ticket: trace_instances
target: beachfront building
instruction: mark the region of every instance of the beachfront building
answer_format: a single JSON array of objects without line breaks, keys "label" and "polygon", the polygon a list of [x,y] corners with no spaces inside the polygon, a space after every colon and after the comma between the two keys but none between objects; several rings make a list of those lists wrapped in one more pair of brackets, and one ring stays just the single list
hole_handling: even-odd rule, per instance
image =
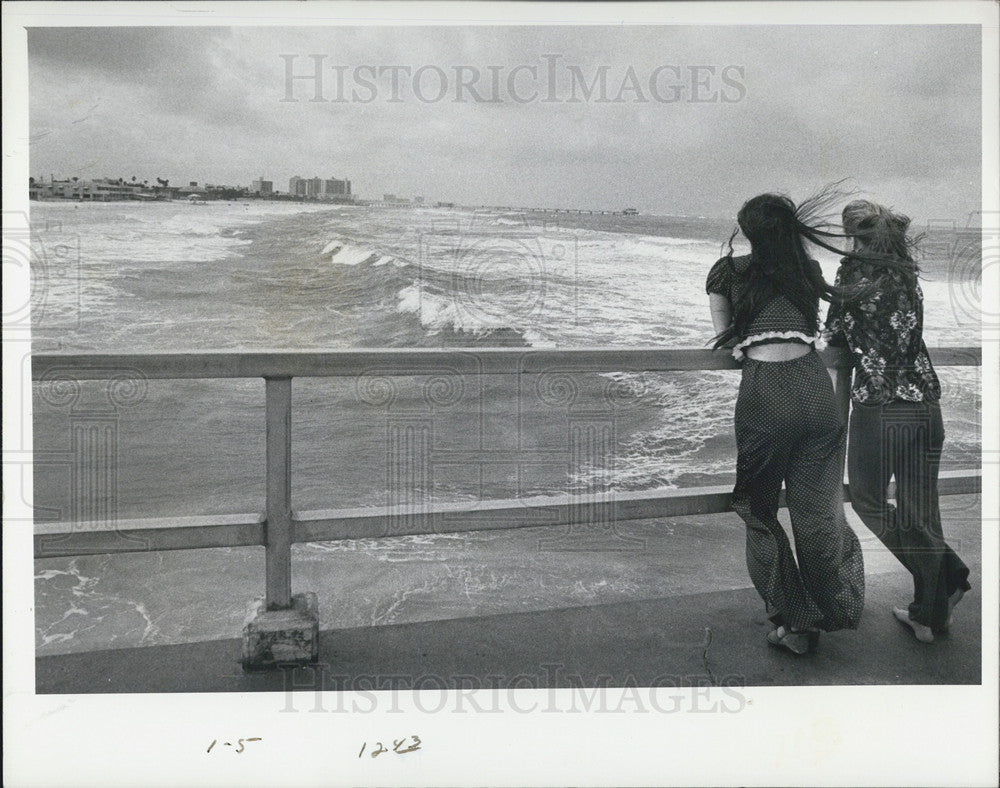
[{"label": "beachfront building", "polygon": [[273,182],[266,180],[262,176],[258,179],[251,182],[251,193],[263,196],[268,196],[273,194]]},{"label": "beachfront building", "polygon": [[125,182],[121,179],[115,180],[107,178],[91,181],[92,193],[92,199],[103,201],[120,200],[136,199],[143,189],[142,185]]},{"label": "beachfront building", "polygon": [[38,200],[51,199],[53,196],[53,187],[51,182],[46,182],[29,177],[29,200]]},{"label": "beachfront building", "polygon": [[351,184],[350,180],[340,180],[333,178],[326,180],[324,186],[324,196],[347,197],[351,195]]},{"label": "beachfront building", "polygon": [[351,200],[351,180],[323,179],[317,176],[309,179],[305,179],[298,176],[294,176],[290,179],[288,192],[290,196],[311,199],[332,199],[338,201]]},{"label": "beachfront building", "polygon": [[323,180],[317,176],[316,176],[306,181],[306,196],[310,198],[317,198],[321,196],[323,191]]},{"label": "beachfront building", "polygon": [[199,185],[197,181],[192,181],[185,187],[181,187],[176,191],[176,196],[180,198],[189,198],[194,197],[204,199],[207,195],[207,188]]},{"label": "beachfront building", "polygon": [[154,199],[154,194],[145,184],[126,181],[122,179],[105,178],[85,180],[79,178],[61,179],[51,178],[48,182],[29,180],[29,199],[71,199],[81,201],[108,201]]},{"label": "beachfront building", "polygon": [[249,189],[245,186],[237,186],[210,184],[206,184],[205,189],[205,195],[207,199],[224,199],[228,200],[244,198],[249,196]]},{"label": "beachfront building", "polygon": [[323,181],[318,176],[310,179],[305,179],[298,176],[293,176],[289,182],[289,195],[307,198],[317,198],[321,195],[323,188]]}]

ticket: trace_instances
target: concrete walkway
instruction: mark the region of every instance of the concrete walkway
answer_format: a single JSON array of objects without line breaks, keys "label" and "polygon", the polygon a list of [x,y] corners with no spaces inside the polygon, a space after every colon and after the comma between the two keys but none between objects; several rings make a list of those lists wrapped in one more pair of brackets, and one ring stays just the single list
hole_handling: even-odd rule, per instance
[{"label": "concrete walkway", "polygon": [[[69,654],[36,658],[36,688],[39,693],[138,692],[230,692],[298,690],[583,687],[726,685],[737,686],[907,684],[978,684],[981,680],[981,610],[978,590],[981,572],[981,525],[979,496],[949,496],[942,501],[948,539],[971,568],[974,588],[957,609],[951,633],[931,645],[921,644],[891,616],[891,606],[907,602],[913,589],[909,577],[871,535],[855,524],[865,546],[867,574],[866,611],[858,631],[823,634],[818,653],[799,658],[768,646],[763,640],[768,628],[761,601],[751,586],[710,592],[678,589],[662,597],[597,605],[324,631],[321,635],[320,662],[316,667],[245,675],[239,667],[240,643],[235,639]],[[674,545],[710,573],[719,534],[738,526],[732,514],[698,519],[697,531]],[[693,527],[682,519],[668,521],[672,529],[683,531]]]}]

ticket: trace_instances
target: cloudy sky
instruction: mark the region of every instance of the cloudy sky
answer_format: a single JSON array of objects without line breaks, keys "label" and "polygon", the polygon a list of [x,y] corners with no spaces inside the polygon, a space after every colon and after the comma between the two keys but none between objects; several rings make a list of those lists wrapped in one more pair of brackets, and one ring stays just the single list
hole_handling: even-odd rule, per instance
[{"label": "cloudy sky", "polygon": [[[841,177],[917,218],[951,220],[978,208],[981,182],[980,32],[976,27],[709,27],[484,27],[53,28],[29,30],[30,171],[34,176],[137,177],[247,185],[260,174],[285,191],[291,175],[350,178],[361,196],[377,197],[386,192],[473,204],[615,208],[632,205],[649,212],[731,215],[744,199],[762,190],[783,190],[796,197]],[[294,76],[321,74],[320,86],[313,77],[286,84],[289,65]]]}]

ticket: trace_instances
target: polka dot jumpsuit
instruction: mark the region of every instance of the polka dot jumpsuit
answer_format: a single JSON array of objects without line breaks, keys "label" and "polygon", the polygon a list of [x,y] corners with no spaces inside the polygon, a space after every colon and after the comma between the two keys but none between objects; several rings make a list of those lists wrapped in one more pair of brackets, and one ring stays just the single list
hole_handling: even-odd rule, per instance
[{"label": "polka dot jumpsuit", "polygon": [[[737,449],[737,478],[733,494],[733,508],[746,523],[746,556],[749,573],[773,623],[800,629],[816,627],[829,631],[858,627],[864,600],[864,570],[860,542],[845,520],[842,487],[846,430],[836,407],[831,379],[818,353],[812,352],[792,360],[779,362],[745,359],[735,413]],[[760,310],[733,354],[742,357],[742,349],[762,341],[813,341],[805,317],[783,296],[777,295]],[[724,295],[733,303],[746,283],[747,258],[721,259],[708,276],[707,291]],[[780,491],[783,483],[795,542],[795,555],[777,516]]]}]

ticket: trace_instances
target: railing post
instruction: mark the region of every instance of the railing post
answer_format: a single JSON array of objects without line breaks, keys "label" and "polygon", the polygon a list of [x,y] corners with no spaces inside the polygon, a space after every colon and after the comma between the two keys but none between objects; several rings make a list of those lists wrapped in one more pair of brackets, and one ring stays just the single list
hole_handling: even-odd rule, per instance
[{"label": "railing post", "polygon": [[265,378],[266,394],[266,606],[268,610],[291,608],[291,554],[292,532],[291,495],[291,377]]},{"label": "railing post", "polygon": [[266,558],[266,596],[251,603],[242,637],[242,663],[244,670],[268,669],[283,665],[316,662],[318,658],[319,631],[317,598],[315,593],[300,593],[293,598],[291,594],[291,550],[292,536],[291,483],[291,375],[265,377],[266,403],[266,526],[265,530]]}]

